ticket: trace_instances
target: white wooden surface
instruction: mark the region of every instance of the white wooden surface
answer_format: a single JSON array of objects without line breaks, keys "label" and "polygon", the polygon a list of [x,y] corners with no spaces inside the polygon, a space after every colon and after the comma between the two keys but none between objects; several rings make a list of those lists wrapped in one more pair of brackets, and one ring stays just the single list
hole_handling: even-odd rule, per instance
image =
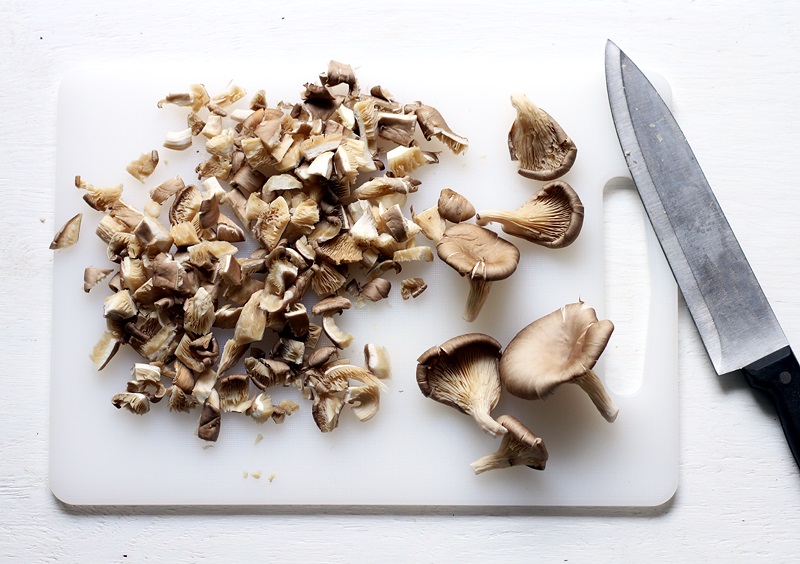
[{"label": "white wooden surface", "polygon": [[[252,558],[336,562],[399,561],[529,561],[532,557],[552,562],[645,561],[790,561],[797,558],[797,531],[800,524],[800,477],[774,413],[736,377],[716,378],[685,308],[680,311],[681,481],[675,498],[654,510],[542,510],[360,509],[273,511],[252,509],[75,509],[58,504],[46,486],[52,254],[47,248],[55,228],[53,217],[56,94],[59,80],[72,65],[89,60],[111,61],[150,55],[202,57],[242,51],[262,53],[266,70],[271,59],[296,49],[346,61],[362,49],[407,56],[410,64],[435,65],[437,53],[513,55],[596,52],[600,66],[605,38],[611,37],[640,64],[658,68],[672,85],[675,111],[790,340],[800,347],[800,296],[796,290],[800,258],[795,147],[800,83],[800,7],[791,2],[697,1],[603,2],[407,2],[383,4],[340,1],[251,6],[200,2],[117,5],[109,2],[48,3],[0,1],[0,63],[3,145],[0,155],[0,186],[5,217],[0,224],[0,352],[4,361],[0,460],[0,559],[23,561],[141,562],[148,561],[241,561]],[[623,250],[612,260],[611,272],[634,261]],[[479,87],[465,79],[465,88]]]}]

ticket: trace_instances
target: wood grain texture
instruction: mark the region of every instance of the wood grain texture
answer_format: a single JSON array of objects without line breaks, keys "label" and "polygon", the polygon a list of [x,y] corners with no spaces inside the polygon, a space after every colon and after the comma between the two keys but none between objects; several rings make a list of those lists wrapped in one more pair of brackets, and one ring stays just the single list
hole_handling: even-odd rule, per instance
[{"label": "wood grain texture", "polygon": [[[800,347],[800,298],[797,293],[800,192],[796,187],[795,153],[800,83],[800,7],[794,2],[710,1],[594,2],[405,2],[401,4],[338,2],[273,3],[252,8],[200,1],[143,5],[101,2],[37,3],[0,0],[0,53],[3,149],[0,153],[0,184],[5,219],[0,224],[0,352],[4,361],[0,477],[0,559],[33,562],[235,561],[255,556],[302,562],[433,561],[529,561],[533,550],[552,562],[687,561],[788,561],[796,558],[796,532],[800,523],[800,479],[774,412],[748,389],[739,376],[716,378],[685,308],[680,311],[681,483],[674,499],[655,510],[454,511],[449,509],[391,510],[342,510],[243,511],[236,509],[73,509],[60,505],[47,487],[48,392],[51,360],[57,375],[69,376],[69,368],[50,358],[51,252],[47,248],[53,234],[53,193],[71,186],[54,186],[57,84],[71,66],[88,61],[119,61],[146,57],[213,57],[260,53],[267,74],[271,57],[302,55],[353,61],[364,48],[415,64],[435,65],[438,52],[466,57],[480,53],[519,60],[520,72],[535,72],[536,59],[559,55],[602,58],[604,40],[611,36],[639,65],[658,69],[672,84],[676,114],[792,344]],[[464,89],[480,87],[465,77]]]}]

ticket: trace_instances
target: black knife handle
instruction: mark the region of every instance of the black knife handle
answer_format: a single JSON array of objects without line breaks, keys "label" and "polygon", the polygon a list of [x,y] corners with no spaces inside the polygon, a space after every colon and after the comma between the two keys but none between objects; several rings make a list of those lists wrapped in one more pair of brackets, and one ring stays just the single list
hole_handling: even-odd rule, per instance
[{"label": "black knife handle", "polygon": [[790,347],[787,346],[748,366],[743,369],[748,382],[752,387],[762,390],[770,396],[776,408],[788,442],[796,462],[800,467],[800,365]]}]

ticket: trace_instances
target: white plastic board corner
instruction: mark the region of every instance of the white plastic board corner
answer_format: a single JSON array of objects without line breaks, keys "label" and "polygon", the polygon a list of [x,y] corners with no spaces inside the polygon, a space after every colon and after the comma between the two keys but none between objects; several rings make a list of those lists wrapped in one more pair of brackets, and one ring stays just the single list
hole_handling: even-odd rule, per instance
[{"label": "white plastic board corner", "polygon": [[[311,420],[310,405],[293,389],[274,390],[273,399],[294,398],[302,407],[281,425],[256,423],[235,413],[224,416],[219,442],[209,446],[194,435],[198,414],[170,413],[163,401],[142,418],[114,408],[109,399],[124,388],[136,355],[122,350],[101,373],[95,371],[87,355],[103,331],[102,300],[109,292],[104,283],[87,295],[81,290],[84,266],[109,266],[103,244],[93,233],[101,215],[85,206],[73,182],[77,173],[93,185],[124,183],[124,200],[141,207],[149,187],[179,173],[189,183],[204,148],[198,143],[183,154],[161,148],[165,132],[184,128],[186,109],[155,106],[166,93],[184,90],[192,82],[204,82],[213,96],[232,79],[250,93],[264,87],[269,102],[297,101],[303,85],[327,67],[327,59],[283,69],[253,65],[210,77],[200,66],[135,73],[125,66],[77,70],[62,83],[59,101],[56,207],[59,226],[78,211],[84,212],[80,243],[55,254],[50,482],[53,493],[65,503],[79,505],[290,505],[655,506],[671,498],[677,486],[678,451],[677,366],[677,291],[656,241],[650,237],[651,302],[642,386],[635,394],[613,397],[621,411],[615,424],[606,424],[577,387],[562,388],[546,401],[527,402],[505,395],[493,415],[513,414],[545,440],[550,456],[545,472],[519,467],[474,476],[469,463],[495,450],[500,442],[482,433],[469,417],[421,396],[414,377],[417,356],[429,347],[466,332],[487,332],[505,345],[524,325],[580,297],[604,316],[602,187],[611,176],[628,175],[610,119],[600,57],[589,64],[549,63],[549,80],[489,61],[454,62],[409,72],[378,61],[355,61],[361,86],[384,85],[402,102],[421,100],[440,109],[453,129],[471,140],[467,155],[456,157],[443,150],[439,164],[415,173],[424,183],[407,203],[420,211],[435,204],[440,190],[449,186],[469,198],[477,209],[517,207],[543,184],[520,177],[508,156],[506,136],[514,115],[508,95],[520,90],[555,117],[579,147],[577,162],[565,178],[582,197],[586,212],[583,232],[571,247],[554,251],[512,238],[521,251],[521,266],[512,278],[495,284],[480,319],[471,325],[460,318],[468,284],[442,262],[409,266],[390,278],[394,287],[388,300],[346,313],[339,324],[357,337],[344,356],[359,364],[366,341],[385,345],[390,352],[393,372],[376,418],[363,424],[346,411],[336,431],[322,435]],[[159,149],[162,161],[144,186],[124,171],[127,163],[150,149]],[[430,287],[419,298],[405,302],[399,296],[401,279],[421,275]]]}]

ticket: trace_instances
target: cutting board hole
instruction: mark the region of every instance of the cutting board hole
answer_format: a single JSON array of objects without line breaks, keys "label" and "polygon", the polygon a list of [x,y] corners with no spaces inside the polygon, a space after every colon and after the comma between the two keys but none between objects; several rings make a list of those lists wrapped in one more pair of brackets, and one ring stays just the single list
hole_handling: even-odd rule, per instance
[{"label": "cutting board hole", "polygon": [[607,386],[615,395],[633,395],[641,388],[644,370],[651,295],[651,284],[646,235],[646,216],[632,179],[625,177],[615,177],[608,181],[604,187],[605,316],[615,324],[615,329],[604,356],[603,377]]}]

